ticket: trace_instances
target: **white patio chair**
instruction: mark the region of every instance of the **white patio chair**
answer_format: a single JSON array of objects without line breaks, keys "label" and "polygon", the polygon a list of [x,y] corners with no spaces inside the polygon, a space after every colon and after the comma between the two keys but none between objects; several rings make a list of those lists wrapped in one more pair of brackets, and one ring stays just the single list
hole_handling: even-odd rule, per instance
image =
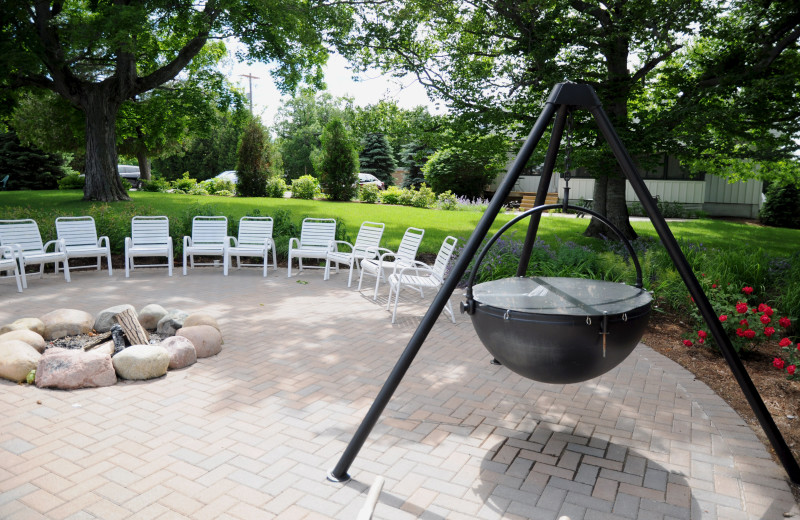
[{"label": "white patio chair", "polygon": [[16,281],[18,292],[22,292],[22,287],[19,269],[18,268],[18,263],[14,248],[10,246],[0,246],[0,272],[12,273],[14,274],[8,274],[3,277],[14,277]]},{"label": "white patio chair", "polygon": [[376,278],[373,300],[377,300],[378,288],[381,280],[386,280],[386,272],[392,272],[398,267],[411,265],[415,262],[417,252],[425,232],[423,229],[409,227],[405,232],[398,249],[397,253],[385,248],[374,248],[375,253],[380,256],[373,259],[365,259],[361,261],[361,272],[358,289],[360,291],[365,273]]},{"label": "white patio chair", "polygon": [[[228,275],[231,258],[235,256],[237,260],[237,270],[243,266],[256,266],[260,264],[246,264],[241,262],[241,256],[250,257],[263,257],[263,276],[267,277],[269,260],[269,254],[271,250],[273,268],[277,269],[275,242],[272,237],[274,223],[272,217],[242,217],[239,223],[238,238],[231,237],[225,249],[223,270],[224,276]],[[234,245],[230,247],[230,240]]]},{"label": "white patio chair", "polygon": [[173,264],[173,240],[169,233],[169,221],[167,216],[136,216],[131,219],[131,237],[125,237],[125,263],[126,279],[135,267],[134,257],[155,257],[166,256],[167,264],[140,264],[139,267],[155,267],[168,266],[168,276],[172,276]]},{"label": "white patio chair", "polygon": [[[380,246],[380,242],[385,228],[385,224],[366,221],[362,224],[354,244],[344,241],[334,241],[336,251],[327,252],[324,280],[328,280],[330,276],[330,267],[332,262],[337,273],[339,269],[339,264],[348,264],[349,270],[348,287],[351,287],[353,270],[354,264],[360,272],[360,261],[367,258],[373,259],[377,256],[376,249]],[[340,250],[341,245],[350,249],[348,250]]]},{"label": "white patio chair", "polygon": [[[300,240],[294,237],[290,238],[288,256],[288,269],[287,278],[292,276],[292,259],[297,258],[300,272],[304,269],[302,259],[307,258],[321,260],[325,260],[329,252],[334,251],[336,220],[332,219],[307,218],[303,220]],[[307,268],[324,268],[319,266],[307,266]]]},{"label": "white patio chair", "polygon": [[[21,220],[0,220],[0,246],[11,246],[16,252],[23,289],[27,287],[26,266],[31,264],[40,266],[39,276],[43,277],[44,264],[53,262],[57,269],[58,262],[62,263],[64,270],[65,281],[70,282],[69,268],[65,248],[64,240],[52,240],[43,244],[40,232],[37,223],[31,219],[23,219]],[[54,247],[52,252],[47,251],[51,245]]]},{"label": "white patio chair", "polygon": [[[455,237],[447,236],[442,244],[432,267],[420,261],[415,261],[413,266],[399,267],[388,279],[390,289],[387,304],[387,311],[391,304],[392,296],[394,292],[394,306],[392,314],[392,323],[395,323],[400,292],[403,287],[412,287],[418,289],[424,297],[423,288],[434,288],[438,289],[443,285],[445,273],[453,253],[457,241]],[[455,323],[452,307],[448,300],[445,309],[450,315],[451,321]]]},{"label": "white patio chair", "polygon": [[[106,256],[109,276],[112,276],[112,270],[109,240],[107,236],[102,236],[98,238],[94,219],[90,216],[80,216],[76,217],[57,217],[55,223],[58,238],[64,240],[68,260],[74,258],[96,258],[96,269],[101,271],[101,257]],[[90,268],[94,266],[83,266],[77,267],[73,266],[72,269]]]},{"label": "white patio chair", "polygon": [[195,263],[194,255],[215,256],[224,257],[224,250],[228,243],[227,216],[195,216],[192,220],[192,235],[183,237],[183,263],[182,270],[184,277],[187,273],[187,256],[192,269],[197,265],[217,265],[213,263]]}]

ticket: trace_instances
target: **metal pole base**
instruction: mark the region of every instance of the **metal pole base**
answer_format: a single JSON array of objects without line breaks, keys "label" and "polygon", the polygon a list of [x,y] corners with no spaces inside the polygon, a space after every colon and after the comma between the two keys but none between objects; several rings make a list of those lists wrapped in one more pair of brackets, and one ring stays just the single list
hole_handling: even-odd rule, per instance
[{"label": "metal pole base", "polygon": [[502,363],[500,362],[495,358],[493,358],[490,362],[490,364],[495,365],[502,366]]},{"label": "metal pole base", "polygon": [[337,477],[333,474],[333,470],[329,470],[326,476],[326,477],[328,481],[338,483],[343,483],[348,481],[352,478],[351,477],[348,473],[344,473],[342,477],[341,478]]}]

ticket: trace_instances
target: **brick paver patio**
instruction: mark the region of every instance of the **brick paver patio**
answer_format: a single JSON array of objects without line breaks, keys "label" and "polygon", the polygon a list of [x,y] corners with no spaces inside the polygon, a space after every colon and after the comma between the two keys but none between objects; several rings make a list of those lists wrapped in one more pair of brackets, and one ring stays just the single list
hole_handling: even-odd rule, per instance
[{"label": "brick paver patio", "polygon": [[52,274],[29,280],[29,290],[19,295],[8,279],[0,282],[0,324],[67,306],[95,313],[108,306],[129,302],[138,309],[150,302],[191,312],[205,310],[217,316],[225,339],[222,354],[150,382],[123,382],[108,388],[57,392],[0,381],[0,518],[98,519],[267,519],[355,518],[376,475],[387,480],[374,514],[376,519],[619,519],[775,519],[800,514],[780,468],[748,427],[719,397],[685,370],[642,344],[623,365],[602,377],[580,385],[540,385],[491,364],[467,317],[458,314],[455,326],[442,316],[349,472],[354,477],[347,485],[328,482],[324,476],[335,464],[426,309],[424,304],[400,304],[396,326],[383,306],[346,287],[346,272],[323,283],[321,271],[309,271],[288,280],[284,268],[264,279],[256,269],[237,271],[224,278],[220,269],[205,268],[168,278],[164,269],[139,269],[127,280],[122,273],[76,271],[70,284]]}]

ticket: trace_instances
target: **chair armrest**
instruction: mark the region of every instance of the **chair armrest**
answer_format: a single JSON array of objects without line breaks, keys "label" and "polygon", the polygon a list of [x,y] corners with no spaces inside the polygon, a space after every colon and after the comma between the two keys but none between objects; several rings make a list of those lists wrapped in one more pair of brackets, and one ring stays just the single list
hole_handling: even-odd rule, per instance
[{"label": "chair armrest", "polygon": [[184,248],[189,247],[192,245],[192,238],[189,236],[184,236],[183,239],[183,246]]},{"label": "chair armrest", "polygon": [[52,243],[53,247],[53,252],[60,252],[65,250],[65,239],[58,239],[56,240],[51,240],[45,243],[43,247],[42,251],[46,253],[48,248]]},{"label": "chair armrest", "polygon": [[332,250],[335,251],[339,252],[338,244],[342,244],[347,246],[349,247],[351,252],[352,252],[354,248],[353,244],[350,243],[346,241],[339,241],[336,240],[332,241],[332,244],[335,249]]},{"label": "chair armrest", "polygon": [[127,254],[128,249],[132,246],[132,238],[130,237],[125,237],[124,242],[125,253]]},{"label": "chair armrest", "polygon": [[392,253],[392,251],[386,248],[373,246],[365,249],[365,252],[368,252],[373,253],[376,257],[380,255],[381,251],[383,251],[387,253]]},{"label": "chair armrest", "polygon": [[[407,270],[414,270],[418,276],[421,273],[426,273],[433,274],[433,268],[427,264],[423,262],[415,260],[413,264],[407,265],[399,268],[399,275],[403,276]],[[397,267],[394,271],[397,272]]]},{"label": "chair armrest", "polygon": [[[295,237],[291,237],[289,241],[289,250],[296,249],[300,246],[300,244],[299,240]],[[294,246],[291,244],[295,243],[298,244]]]},{"label": "chair armrest", "polygon": [[225,247],[230,247],[231,243],[235,247],[239,246],[238,245],[238,241],[236,237],[231,236],[227,236],[226,239]]},{"label": "chair armrest", "polygon": [[[109,249],[110,249],[110,244],[108,236],[100,236],[97,242],[97,247],[105,247]],[[101,245],[105,242],[105,246]]]}]

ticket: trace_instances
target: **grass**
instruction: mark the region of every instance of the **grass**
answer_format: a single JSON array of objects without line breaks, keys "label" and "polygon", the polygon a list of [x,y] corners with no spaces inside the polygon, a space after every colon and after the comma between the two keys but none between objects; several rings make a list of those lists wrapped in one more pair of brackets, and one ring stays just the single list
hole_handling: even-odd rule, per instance
[{"label": "grass", "polygon": [[[100,203],[81,200],[82,192],[75,190],[59,191],[21,191],[0,193],[0,218],[23,218],[27,212],[32,219],[53,220],[58,216],[91,214],[98,211],[119,211],[127,215],[145,214],[169,216],[171,221],[177,222],[198,207],[226,215],[233,221],[257,209],[264,216],[279,210],[287,210],[298,224],[305,217],[338,217],[345,224],[347,234],[353,239],[361,223],[366,220],[386,223],[384,245],[392,249],[398,245],[405,229],[411,225],[427,230],[420,253],[435,253],[446,236],[451,235],[463,240],[470,236],[481,216],[478,212],[445,211],[373,204],[325,202],[292,199],[250,198],[177,195],[160,193],[130,192],[132,200],[104,206]],[[800,230],[770,228],[725,221],[703,219],[670,223],[670,228],[678,240],[685,243],[700,244],[706,247],[734,251],[761,248],[773,256],[788,256],[796,252],[800,246]],[[553,217],[545,219],[540,227],[539,238],[548,243],[561,239],[596,248],[598,241],[581,236],[589,220]],[[658,238],[650,221],[635,221],[631,224],[640,236]],[[507,233],[518,239],[524,237],[527,224],[524,220]],[[512,217],[500,214],[492,227],[493,232]],[[55,226],[51,222],[38,221],[44,235]],[[107,234],[106,230],[100,229],[100,234]]]}]

